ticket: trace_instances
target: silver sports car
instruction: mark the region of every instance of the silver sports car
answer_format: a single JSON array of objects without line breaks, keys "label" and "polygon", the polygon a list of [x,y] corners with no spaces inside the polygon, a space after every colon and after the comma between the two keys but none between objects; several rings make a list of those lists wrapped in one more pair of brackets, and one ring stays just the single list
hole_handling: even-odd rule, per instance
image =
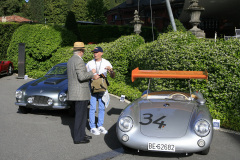
[{"label": "silver sports car", "polygon": [[19,111],[23,113],[27,113],[31,111],[32,108],[45,109],[49,110],[60,109],[66,109],[70,108],[70,104],[68,104],[66,100],[67,96],[68,87],[67,70],[67,63],[62,63],[56,65],[49,70],[46,74],[46,75],[36,80],[34,80],[23,85],[16,90],[16,102],[15,104],[19,106]]},{"label": "silver sports car", "polygon": [[[118,120],[116,129],[118,138],[125,150],[132,149],[148,151],[182,153],[194,153],[198,152],[202,154],[208,154],[213,136],[212,118],[208,109],[205,104],[206,101],[200,92],[192,92],[188,93],[175,91],[170,91],[150,92],[149,89],[143,93],[142,97],[128,105],[121,113]],[[170,78],[201,79],[207,79],[207,72],[195,71],[164,71],[138,70],[138,68],[132,71],[132,82],[137,78]]]}]

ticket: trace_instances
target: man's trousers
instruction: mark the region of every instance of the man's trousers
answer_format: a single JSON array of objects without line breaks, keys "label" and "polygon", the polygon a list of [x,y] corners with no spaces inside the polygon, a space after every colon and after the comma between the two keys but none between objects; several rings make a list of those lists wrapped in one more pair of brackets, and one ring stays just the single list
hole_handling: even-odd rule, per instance
[{"label": "man's trousers", "polygon": [[87,117],[87,111],[88,103],[89,101],[87,100],[85,101],[75,101],[75,116],[74,133],[74,142],[78,142],[84,140],[85,135],[86,137],[85,127],[86,129]]}]

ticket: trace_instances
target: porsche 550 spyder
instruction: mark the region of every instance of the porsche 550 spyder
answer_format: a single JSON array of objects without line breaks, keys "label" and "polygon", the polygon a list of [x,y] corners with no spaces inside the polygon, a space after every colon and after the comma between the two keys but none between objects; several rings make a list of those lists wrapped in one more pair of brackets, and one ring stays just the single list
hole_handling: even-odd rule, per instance
[{"label": "porsche 550 spyder", "polygon": [[60,63],[51,68],[46,74],[46,75],[38,79],[29,82],[23,85],[16,90],[16,100],[15,104],[19,106],[19,111],[23,113],[27,113],[31,111],[31,109],[36,108],[40,109],[53,110],[64,109],[68,109],[72,106],[66,101],[68,88],[67,69],[67,63]]},{"label": "porsche 550 spyder", "polygon": [[0,61],[0,75],[12,75],[13,73],[14,67],[12,62],[10,61]]},{"label": "porsche 550 spyder", "polygon": [[[170,91],[150,92],[149,89],[138,99],[129,104],[121,113],[117,122],[116,129],[118,139],[125,150],[133,149],[137,150],[162,152],[183,153],[200,153],[204,155],[208,154],[213,135],[212,117],[206,105],[205,106],[206,101],[201,92],[192,92],[188,93],[175,91]],[[207,79],[207,72],[195,71],[167,71],[145,70],[140,70],[137,68],[132,71],[132,82],[137,78],[173,78],[196,79]]]}]

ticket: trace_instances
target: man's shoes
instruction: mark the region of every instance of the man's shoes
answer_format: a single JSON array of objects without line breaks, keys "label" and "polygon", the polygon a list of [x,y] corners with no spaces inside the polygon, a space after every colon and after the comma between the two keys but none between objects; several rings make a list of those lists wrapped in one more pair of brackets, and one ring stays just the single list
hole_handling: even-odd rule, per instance
[{"label": "man's shoes", "polygon": [[93,134],[96,135],[100,135],[100,133],[98,129],[97,128],[93,128],[89,131]]},{"label": "man's shoes", "polygon": [[88,138],[87,140],[86,137],[84,140],[80,141],[74,141],[74,144],[82,144],[89,143],[90,142]]},{"label": "man's shoes", "polygon": [[99,126],[101,127],[98,127],[99,132],[103,134],[107,134],[108,132],[103,126]]},{"label": "man's shoes", "polygon": [[84,139],[88,139],[86,140],[92,139],[92,136],[86,135],[85,135]]}]

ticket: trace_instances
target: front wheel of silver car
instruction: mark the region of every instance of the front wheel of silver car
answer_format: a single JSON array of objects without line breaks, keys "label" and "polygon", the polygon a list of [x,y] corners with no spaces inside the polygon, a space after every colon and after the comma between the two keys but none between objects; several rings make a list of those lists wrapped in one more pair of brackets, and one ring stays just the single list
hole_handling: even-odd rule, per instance
[{"label": "front wheel of silver car", "polygon": [[25,114],[30,113],[32,109],[31,108],[27,108],[23,106],[19,106],[19,112]]},{"label": "front wheel of silver car", "polygon": [[208,148],[200,152],[201,155],[207,155],[209,153],[210,149],[210,147],[208,147]]}]

